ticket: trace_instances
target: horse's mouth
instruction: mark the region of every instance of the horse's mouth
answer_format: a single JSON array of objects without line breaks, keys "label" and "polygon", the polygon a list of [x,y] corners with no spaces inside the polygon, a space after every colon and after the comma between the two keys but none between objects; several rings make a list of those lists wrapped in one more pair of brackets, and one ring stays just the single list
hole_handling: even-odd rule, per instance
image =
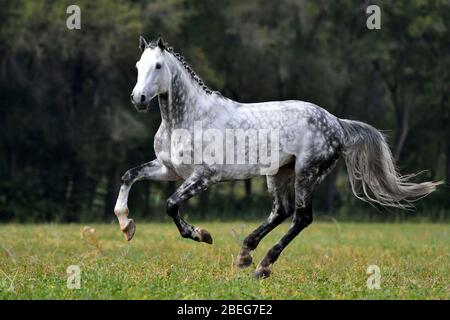
[{"label": "horse's mouth", "polygon": [[145,112],[147,111],[149,107],[149,103],[144,103],[140,104],[134,104],[135,109],[139,112]]}]

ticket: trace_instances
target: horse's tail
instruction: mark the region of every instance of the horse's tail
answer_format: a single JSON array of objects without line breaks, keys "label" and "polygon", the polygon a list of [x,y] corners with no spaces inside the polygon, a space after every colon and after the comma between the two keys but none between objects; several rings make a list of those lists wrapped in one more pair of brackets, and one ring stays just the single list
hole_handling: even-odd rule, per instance
[{"label": "horse's tail", "polygon": [[426,196],[435,190],[443,182],[428,182],[416,183],[410,182],[411,178],[418,174],[413,174],[404,176],[400,175],[395,166],[393,157],[385,138],[383,134],[372,126],[362,122],[346,120],[341,119],[341,123],[345,133],[344,152],[347,169],[353,194],[358,198],[364,201],[375,203],[385,206],[402,208],[403,209],[411,207],[411,202]]}]

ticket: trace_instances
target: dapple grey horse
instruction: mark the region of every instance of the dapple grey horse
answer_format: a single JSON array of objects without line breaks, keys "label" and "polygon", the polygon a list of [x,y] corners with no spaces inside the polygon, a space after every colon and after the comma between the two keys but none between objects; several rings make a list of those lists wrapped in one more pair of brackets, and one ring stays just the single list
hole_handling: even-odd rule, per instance
[{"label": "dapple grey horse", "polygon": [[[148,43],[144,38],[140,37],[139,46],[143,52],[136,66],[138,71],[137,82],[131,94],[131,100],[138,111],[146,111],[153,98],[158,97],[162,121],[154,139],[156,159],[127,171],[122,178],[122,184],[114,211],[127,240],[132,239],[136,228],[132,219],[128,218],[127,200],[129,191],[134,182],[145,179],[163,181],[185,180],[167,202],[167,214],[172,218],[182,237],[212,244],[212,237],[206,230],[190,225],[179,214],[179,208],[184,202],[218,182],[245,179],[263,174],[267,176],[268,190],[273,199],[272,211],[263,223],[245,238],[237,260],[239,268],[252,265],[251,251],[255,250],[262,238],[287,218],[293,216],[291,227],[278,243],[269,250],[256,269],[255,277],[266,277],[270,275],[270,265],[275,262],[285,247],[306,227],[313,221],[311,198],[314,189],[335,166],[338,159],[344,156],[353,193],[360,199],[384,206],[406,208],[413,201],[434,191],[439,182],[411,183],[410,179],[413,175],[403,176],[397,172],[390,150],[382,133],[371,126],[362,122],[340,119],[314,104],[300,101],[279,101],[259,103],[239,103],[209,89],[181,56],[160,37]],[[176,130],[183,129],[185,133],[194,135],[194,124],[199,121],[206,127],[225,133],[227,129],[270,130],[278,134],[276,149],[277,161],[276,170],[269,175],[261,163],[233,163],[197,161],[174,161],[173,154],[190,148],[197,138],[181,140],[176,143],[172,136]],[[293,181],[296,200],[289,201],[288,190]],[[200,144],[200,152],[207,146]],[[245,156],[250,152],[246,145]]]}]

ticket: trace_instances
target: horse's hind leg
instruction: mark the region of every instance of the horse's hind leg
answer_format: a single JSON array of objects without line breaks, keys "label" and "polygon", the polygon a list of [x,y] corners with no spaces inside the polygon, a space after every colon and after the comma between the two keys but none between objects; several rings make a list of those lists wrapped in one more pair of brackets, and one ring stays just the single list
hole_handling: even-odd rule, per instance
[{"label": "horse's hind leg", "polygon": [[289,204],[289,186],[294,172],[293,168],[287,166],[281,168],[276,175],[271,176],[267,176],[267,181],[268,189],[273,199],[272,210],[269,217],[256,229],[249,235],[245,238],[237,260],[237,267],[246,267],[250,266],[252,262],[251,251],[255,250],[262,238],[291,215],[293,211]]},{"label": "horse's hind leg", "polygon": [[270,275],[270,271],[269,266],[275,262],[284,249],[302,230],[311,224],[313,220],[312,209],[312,193],[316,185],[322,181],[331,171],[335,167],[340,154],[340,150],[330,152],[325,158],[322,154],[321,158],[297,158],[295,166],[295,209],[292,224],[288,231],[277,244],[270,249],[264,258],[257,267],[255,274],[256,278],[266,277]]},{"label": "horse's hind leg", "polygon": [[212,244],[213,240],[209,232],[205,230],[195,227],[186,222],[179,214],[179,208],[185,201],[197,194],[207,189],[211,185],[213,184],[211,172],[194,172],[177,190],[173,195],[171,195],[167,201],[167,213],[174,221],[182,237],[192,239],[196,241]]},{"label": "horse's hind leg", "polygon": [[255,274],[256,278],[261,278],[268,277],[270,274],[269,266],[275,262],[285,247],[305,228],[312,223],[313,218],[312,213],[312,205],[311,196],[314,186],[318,180],[313,172],[305,172],[302,174],[297,174],[295,180],[295,210],[292,224],[288,231],[277,244],[270,249],[264,258],[257,267]]}]

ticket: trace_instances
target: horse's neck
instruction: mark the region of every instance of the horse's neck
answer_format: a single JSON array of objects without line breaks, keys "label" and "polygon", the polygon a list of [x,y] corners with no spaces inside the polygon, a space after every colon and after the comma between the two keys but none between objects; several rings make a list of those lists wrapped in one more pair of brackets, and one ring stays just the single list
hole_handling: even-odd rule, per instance
[{"label": "horse's neck", "polygon": [[207,101],[206,93],[182,70],[175,68],[173,74],[170,87],[169,92],[159,95],[159,102],[162,119],[169,127],[182,127],[189,126],[194,120],[199,108],[204,104],[198,101]]}]

